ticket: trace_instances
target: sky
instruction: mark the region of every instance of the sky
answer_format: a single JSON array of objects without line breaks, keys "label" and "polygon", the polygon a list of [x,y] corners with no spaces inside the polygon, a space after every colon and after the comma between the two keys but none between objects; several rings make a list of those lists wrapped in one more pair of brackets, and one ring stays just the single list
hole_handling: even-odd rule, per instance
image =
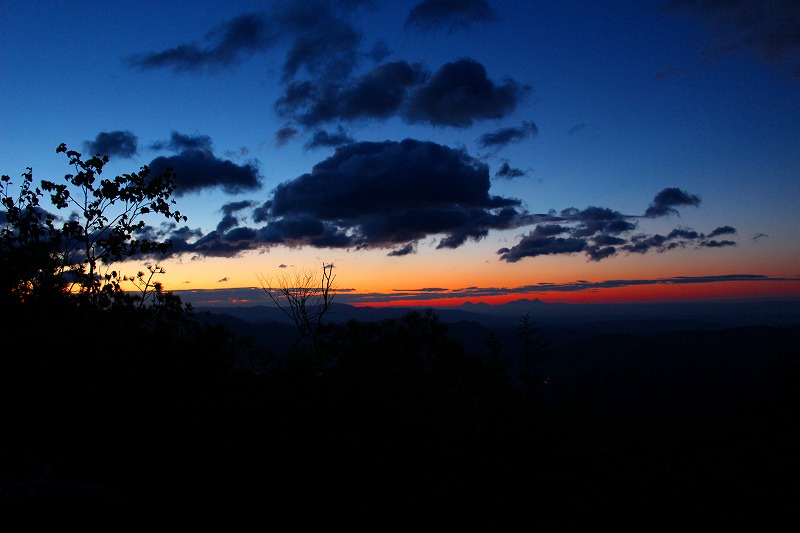
[{"label": "sky", "polygon": [[[529,297],[551,302],[669,301],[699,299],[800,298],[800,45],[800,4],[795,0],[528,1],[524,0],[342,0],[74,2],[0,0],[0,172],[16,180],[30,166],[35,180],[59,181],[72,169],[57,148],[62,142],[85,155],[109,155],[108,174],[174,169],[176,208],[188,218],[184,225],[153,219],[147,234],[174,242],[169,256],[149,260],[166,271],[158,280],[189,303],[225,305],[265,301],[262,281],[277,282],[333,264],[338,301],[360,305],[456,305],[465,301],[497,303]],[[141,270],[146,258],[124,264],[132,273]]]}]

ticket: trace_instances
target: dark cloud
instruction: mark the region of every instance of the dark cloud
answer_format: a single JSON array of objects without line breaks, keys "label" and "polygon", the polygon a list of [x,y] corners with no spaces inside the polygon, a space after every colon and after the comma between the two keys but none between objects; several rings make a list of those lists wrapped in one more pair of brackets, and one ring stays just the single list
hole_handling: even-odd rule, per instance
[{"label": "dark cloud", "polygon": [[519,201],[489,195],[489,179],[487,166],[461,151],[432,143],[408,139],[401,142],[355,143],[338,148],[333,156],[314,166],[312,172],[278,186],[274,192],[270,213],[273,218],[305,214],[321,220],[335,222],[347,230],[353,244],[360,246],[392,246],[436,234],[445,234],[439,246],[452,247],[467,237],[482,238],[490,228],[512,224]]},{"label": "dark cloud", "polygon": [[505,146],[511,143],[519,142],[529,137],[534,136],[538,133],[538,128],[534,122],[524,122],[520,127],[509,127],[500,129],[493,132],[484,134],[479,138],[478,143],[482,148],[497,148]]},{"label": "dark cloud", "polygon": [[621,247],[622,249],[631,253],[635,253],[644,254],[648,252],[652,249],[657,249],[665,244],[668,240],[668,238],[659,234],[653,235],[635,235],[630,239],[630,243]]},{"label": "dark cloud", "polygon": [[248,147],[243,146],[236,150],[227,150],[223,153],[227,156],[232,157],[246,157],[250,152]]},{"label": "dark cloud", "polygon": [[499,178],[508,179],[512,179],[525,176],[526,172],[520,169],[509,166],[511,165],[507,162],[504,162],[499,169],[495,172],[495,177]]},{"label": "dark cloud", "polygon": [[621,214],[623,213],[606,208],[592,206],[580,211],[574,208],[563,209],[560,215],[563,220],[576,224],[572,230],[572,234],[577,237],[588,237],[601,233],[614,235],[625,232],[631,231],[636,228],[636,223],[629,221],[632,217]]},{"label": "dark cloud", "polygon": [[678,238],[687,239],[691,240],[696,239],[700,236],[697,231],[692,230],[682,229],[674,229],[668,234],[667,239],[674,239]]},{"label": "dark cloud", "polygon": [[721,235],[736,234],[736,229],[730,226],[721,226],[723,227],[718,227],[708,234],[708,238],[716,237]]},{"label": "dark cloud", "polygon": [[416,253],[416,249],[414,243],[408,243],[403,246],[397,249],[391,251],[386,255],[391,256],[403,256],[411,254]]},{"label": "dark cloud", "polygon": [[529,224],[532,217],[521,210],[519,200],[489,195],[490,180],[487,166],[463,151],[429,142],[407,139],[401,142],[359,142],[338,147],[332,156],[315,165],[311,172],[277,186],[268,200],[252,210],[251,220],[264,225],[257,229],[227,226],[235,219],[234,215],[244,204],[227,204],[225,226],[195,241],[179,243],[175,252],[203,255],[234,256],[247,249],[267,248],[274,245],[351,248],[391,248],[390,255],[398,256],[413,253],[419,240],[439,237],[438,248],[455,248],[470,239],[479,241],[493,229],[510,229]]},{"label": "dark cloud", "polygon": [[428,123],[435,126],[470,127],[476,120],[495,119],[502,118],[514,110],[523,97],[527,95],[531,89],[512,80],[506,80],[503,84],[497,85],[488,78],[484,65],[472,59],[465,58],[443,65],[424,85],[416,89],[410,96],[403,112],[404,118],[411,123]]},{"label": "dark cloud", "polygon": [[341,93],[343,99],[341,107],[341,116],[346,119],[352,119],[364,117],[386,118],[395,113],[405,98],[407,89],[427,79],[428,74],[420,64],[412,64],[402,61],[396,61],[379,65]]},{"label": "dark cloud", "polygon": [[150,148],[154,150],[161,150],[168,149],[175,152],[180,152],[184,150],[190,150],[195,149],[211,151],[213,143],[210,136],[198,134],[192,135],[182,134],[176,131],[173,131],[169,140],[160,140],[151,144]]},{"label": "dark cloud", "polygon": [[185,43],[162,51],[130,56],[126,61],[129,65],[143,69],[170,68],[175,72],[188,71],[199,71],[205,68],[227,67],[237,65],[247,56],[266,48],[275,41],[269,30],[268,18],[262,13],[250,13],[239,16],[224,23],[207,33],[206,38],[207,44]]},{"label": "dark cloud", "polygon": [[568,130],[568,135],[573,135],[579,133],[585,129],[587,125],[583,123],[579,123],[581,124],[577,124],[570,128],[569,132]]},{"label": "dark cloud", "polygon": [[[408,123],[427,123],[438,126],[469,127],[476,121],[501,118],[514,110],[530,89],[511,80],[499,85],[489,80],[482,64],[470,59],[463,59],[444,65],[432,75],[420,64],[397,61],[381,64],[361,76],[349,81],[320,80],[316,81],[299,80],[287,84],[283,95],[274,103],[278,115],[308,127],[336,121],[353,121],[371,119],[384,120],[398,115]],[[515,141],[517,136],[534,135],[536,126],[532,123],[525,123],[519,128],[513,128],[484,136],[488,146]]]},{"label": "dark cloud", "polygon": [[711,41],[703,51],[704,56],[713,57],[742,50],[752,53],[760,60],[773,67],[785,68],[791,77],[800,77],[800,2],[793,0],[669,0],[664,4],[669,11],[685,13],[698,18],[706,23]]},{"label": "dark cloud", "polygon": [[615,246],[625,244],[627,241],[621,238],[605,234],[601,234],[592,237],[592,240],[596,246]]},{"label": "dark cloud", "polygon": [[321,147],[334,147],[346,144],[351,143],[355,140],[340,126],[335,133],[329,132],[322,130],[315,132],[311,140],[305,145],[306,149],[311,149]]},{"label": "dark cloud", "polygon": [[[481,240],[489,231],[533,227],[516,245],[499,249],[500,260],[510,262],[545,255],[584,254],[590,262],[611,258],[621,252],[643,254],[653,251],[660,253],[690,246],[701,249],[736,245],[734,241],[716,241],[711,236],[736,233],[731,226],[720,226],[707,235],[688,228],[676,228],[666,235],[634,233],[641,215],[626,215],[612,209],[594,206],[583,209],[572,208],[535,215],[522,210],[520,200],[489,195],[488,167],[465,152],[429,142],[407,139],[401,142],[357,142],[338,147],[333,155],[314,166],[311,172],[277,186],[267,200],[257,206],[248,202],[228,203],[221,209],[224,216],[216,230],[204,236],[187,234],[170,236],[176,244],[173,253],[232,257],[248,250],[263,249],[276,245],[358,249],[389,248],[388,255],[398,257],[414,253],[420,240],[438,238],[437,248],[457,248],[469,240]],[[665,188],[653,203],[669,207],[695,197],[685,192],[676,195]],[[252,208],[249,216],[260,228],[241,227],[242,211]]]},{"label": "dark cloud", "polygon": [[102,132],[97,135],[94,141],[84,141],[84,149],[92,154],[107,155],[111,157],[130,158],[134,156],[138,150],[138,137],[131,132],[118,130],[109,132]]},{"label": "dark cloud", "polygon": [[337,149],[334,155],[314,166],[312,172],[278,186],[274,195],[273,213],[279,215],[300,210],[325,218],[347,218],[365,213],[383,213],[388,210],[458,205],[464,207],[493,208],[518,205],[520,201],[488,196],[489,180],[487,166],[460,150],[455,150],[435,143],[407,139],[401,142],[388,141],[354,143]]},{"label": "dark cloud", "polygon": [[466,27],[474,23],[483,23],[497,19],[497,12],[484,0],[422,0],[412,8],[405,21],[405,28],[411,28],[430,29],[436,27],[448,27],[451,32],[457,29]]},{"label": "dark cloud", "polygon": [[727,240],[718,241],[713,239],[702,243],[702,246],[715,248],[717,247],[721,247],[736,246],[737,244],[736,242]]},{"label": "dark cloud", "polygon": [[583,250],[591,261],[600,261],[607,258],[614,256],[617,252],[616,248],[612,246],[603,247],[595,245],[587,245]]},{"label": "dark cloud", "polygon": [[231,202],[222,206],[221,210],[223,214],[223,219],[218,224],[216,229],[220,232],[223,232],[238,226],[240,223],[240,219],[236,215],[236,213],[248,208],[252,207],[253,203],[252,201],[239,201],[237,202]]},{"label": "dark cloud", "polygon": [[348,83],[313,83],[306,81],[293,82],[286,87],[284,94],[276,101],[275,109],[280,116],[291,118],[308,127],[332,121],[352,121],[362,119],[385,119],[397,114],[406,97],[407,89],[424,81],[429,76],[421,65],[408,63],[403,61],[396,61],[377,66],[362,76]]},{"label": "dark cloud", "polygon": [[[433,74],[421,65],[398,61],[380,64],[362,76],[352,76],[361,59],[382,60],[391,53],[383,41],[376,42],[369,51],[362,51],[362,36],[349,21],[350,11],[370,3],[355,1],[309,0],[303,2],[277,0],[270,3],[270,12],[245,14],[225,22],[207,34],[202,43],[184,43],[168,49],[128,58],[128,63],[141,68],[168,68],[178,71],[196,71],[234,66],[248,56],[268,49],[285,50],[281,79],[285,89],[274,105],[279,116],[307,128],[317,128],[325,123],[399,117],[409,123],[425,123],[437,126],[469,127],[476,121],[501,118],[512,112],[531,89],[512,80],[496,83],[488,78],[484,66],[472,59],[462,59],[446,64]],[[460,24],[490,19],[494,12],[484,1],[451,1],[423,2],[415,8],[411,24],[439,21]],[[293,129],[283,128],[275,140],[279,146],[290,140]]]},{"label": "dark cloud", "polygon": [[179,153],[172,156],[159,156],[152,160],[149,165],[151,172],[158,174],[170,167],[174,170],[176,187],[175,194],[179,196],[205,189],[219,187],[229,194],[236,194],[243,191],[256,190],[261,187],[259,170],[256,163],[237,165],[231,161],[217,158],[212,151],[211,140],[208,136],[200,135],[191,136],[173,132],[170,141],[159,141],[152,146],[168,148]]},{"label": "dark cloud", "polygon": [[432,293],[445,293],[450,291],[449,289],[438,287],[422,287],[424,288],[408,289],[393,289],[394,292],[411,292]]},{"label": "dark cloud", "polygon": [[[591,261],[598,261],[612,257],[621,252],[643,254],[653,251],[661,253],[671,250],[691,246],[698,248],[736,245],[733,241],[720,241],[709,240],[712,236],[735,233],[735,229],[729,226],[718,227],[707,236],[688,228],[675,228],[668,235],[633,233],[637,228],[638,215],[626,215],[608,208],[592,206],[582,210],[573,207],[565,209],[558,213],[552,211],[514,246],[499,249],[500,260],[515,262],[527,257],[546,255],[583,253]],[[651,217],[678,214],[675,205],[697,205],[701,202],[698,197],[676,188],[666,188],[657,194],[643,217]]]},{"label": "dark cloud", "polygon": [[367,57],[373,61],[379,63],[383,61],[393,53],[385,41],[380,40],[374,44],[372,48],[367,52]]},{"label": "dark cloud", "polygon": [[558,224],[551,224],[541,224],[537,225],[531,233],[531,235],[537,238],[550,237],[561,234],[568,233],[572,230],[570,227]]},{"label": "dark cloud", "polygon": [[284,81],[292,79],[302,71],[314,77],[340,77],[348,75],[359,60],[358,48],[362,37],[344,17],[350,11],[368,2],[315,0],[296,1],[290,0],[277,0],[270,3],[271,11],[244,14],[221,24],[207,33],[202,43],[193,42],[183,43],[167,49],[128,57],[124,60],[128,65],[144,69],[169,68],[176,72],[212,70],[239,65],[247,57],[274,47],[278,44],[285,44],[288,48],[282,68]]},{"label": "dark cloud", "polygon": [[519,243],[511,248],[502,248],[496,253],[500,254],[500,259],[509,262],[516,262],[525,257],[534,257],[542,255],[563,254],[570,254],[582,252],[587,245],[586,239],[555,237],[540,237],[535,235],[535,231],[531,233],[521,239]]},{"label": "dark cloud", "polygon": [[684,205],[699,206],[701,200],[699,196],[690,194],[678,188],[665,188],[656,195],[652,203],[645,212],[645,217],[658,217],[679,213],[674,207]]},{"label": "dark cloud", "polygon": [[276,146],[283,146],[286,144],[299,133],[297,129],[291,126],[287,126],[279,129],[276,133]]},{"label": "dark cloud", "polygon": [[349,74],[358,62],[358,47],[361,42],[361,35],[335,8],[343,5],[320,0],[313,0],[300,2],[290,0],[281,3],[275,13],[277,28],[281,36],[290,41],[290,47],[283,66],[284,80],[294,79],[301,70],[316,78],[340,78]]}]

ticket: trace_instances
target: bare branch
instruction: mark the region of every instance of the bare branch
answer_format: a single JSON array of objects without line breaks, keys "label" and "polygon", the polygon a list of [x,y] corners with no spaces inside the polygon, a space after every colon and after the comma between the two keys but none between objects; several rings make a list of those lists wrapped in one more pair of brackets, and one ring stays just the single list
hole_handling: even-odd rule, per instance
[{"label": "bare branch", "polygon": [[285,315],[291,319],[298,329],[298,337],[294,344],[296,348],[304,338],[310,338],[314,346],[315,352],[318,352],[318,334],[321,329],[325,315],[332,312],[332,303],[336,290],[334,284],[335,278],[333,263],[326,264],[323,262],[321,275],[318,279],[314,272],[306,269],[294,272],[293,275],[285,274],[277,277],[274,281],[270,278],[257,274],[263,290],[267,293],[271,300]]}]

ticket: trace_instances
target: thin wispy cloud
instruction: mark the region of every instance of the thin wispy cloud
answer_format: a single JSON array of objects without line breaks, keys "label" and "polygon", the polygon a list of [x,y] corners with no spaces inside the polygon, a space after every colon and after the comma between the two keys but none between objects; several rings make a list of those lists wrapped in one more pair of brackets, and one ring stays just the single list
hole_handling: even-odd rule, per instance
[{"label": "thin wispy cloud", "polygon": [[128,56],[125,61],[128,65],[142,69],[168,68],[176,72],[193,71],[198,72],[207,69],[236,66],[249,56],[265,49],[276,42],[270,31],[268,16],[262,13],[248,13],[236,17],[207,32],[203,42],[186,42],[167,49]]},{"label": "thin wispy cloud", "polygon": [[668,0],[663,6],[670,12],[683,13],[701,20],[705,25],[708,44],[702,51],[703,56],[711,59],[739,52],[751,54],[766,65],[783,70],[790,76],[795,78],[800,77],[800,4],[795,0],[730,0],[726,1],[708,0]]},{"label": "thin wispy cloud", "polygon": [[497,13],[486,0],[422,0],[413,7],[406,18],[405,27],[414,29],[429,30],[440,28],[444,28],[451,32],[476,24],[491,22],[497,18]]},{"label": "thin wispy cloud", "polygon": [[[776,277],[753,274],[734,274],[714,276],[678,276],[674,277],[619,279],[592,282],[581,280],[565,283],[541,283],[512,287],[471,287],[454,289],[438,288],[396,289],[390,294],[382,295],[378,294],[364,295],[364,300],[375,302],[400,300],[404,299],[411,300],[457,299],[522,295],[533,296],[553,293],[597,292],[602,290],[659,285],[684,285],[718,283],[753,282],[800,282],[800,278]],[[351,301],[359,303],[354,296]]]},{"label": "thin wispy cloud", "polygon": [[505,179],[509,180],[526,176],[528,172],[521,169],[513,167],[507,162],[503,162],[500,167],[495,173],[495,178]]},{"label": "thin wispy cloud", "polygon": [[510,127],[502,128],[493,132],[484,134],[477,140],[480,147],[487,148],[501,148],[512,143],[517,143],[534,136],[538,133],[538,128],[535,123],[526,121],[520,127]]},{"label": "thin wispy cloud", "polygon": [[335,132],[331,132],[323,130],[319,130],[314,133],[311,139],[305,145],[306,149],[311,149],[323,147],[335,147],[351,143],[355,141],[340,125]]}]

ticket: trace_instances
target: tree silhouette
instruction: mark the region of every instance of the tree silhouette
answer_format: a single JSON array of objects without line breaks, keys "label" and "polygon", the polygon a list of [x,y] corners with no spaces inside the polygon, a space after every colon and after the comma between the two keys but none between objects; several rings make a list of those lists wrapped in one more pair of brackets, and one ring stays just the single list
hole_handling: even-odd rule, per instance
[{"label": "tree silhouette", "polygon": [[298,336],[294,342],[293,349],[297,348],[304,339],[310,339],[315,354],[319,355],[319,335],[322,329],[324,316],[332,311],[332,304],[336,291],[334,284],[335,278],[333,263],[327,264],[323,263],[319,279],[314,272],[306,269],[289,274],[284,274],[273,280],[262,275],[258,275],[262,288],[276,305],[293,321],[298,331]]},{"label": "tree silhouette", "polygon": [[530,311],[521,317],[516,332],[523,344],[523,360],[522,381],[528,394],[532,395],[537,387],[542,381],[535,369],[548,345],[541,335],[538,328],[533,322],[530,317]]},{"label": "tree silhouette", "polygon": [[[132,280],[111,269],[114,263],[133,256],[166,252],[172,246],[170,241],[157,241],[146,237],[144,217],[154,214],[179,222],[188,219],[172,208],[175,201],[170,199],[175,187],[172,168],[154,177],[146,165],[138,171],[106,179],[100,178],[109,157],[96,155],[84,161],[79,152],[69,150],[63,142],[55,152],[65,153],[76,173],[64,175],[65,184],[42,180],[39,187],[33,186],[33,170],[28,166],[16,197],[12,194],[10,177],[3,175],[0,193],[5,224],[0,231],[4,288],[3,297],[16,302],[39,300],[47,301],[57,295],[76,294],[93,306],[107,307],[114,302],[113,295],[121,292],[120,282]],[[46,192],[56,210],[72,208],[72,212],[64,222],[56,215],[45,210],[40,204]],[[157,292],[161,285],[151,284],[150,288]]]}]

